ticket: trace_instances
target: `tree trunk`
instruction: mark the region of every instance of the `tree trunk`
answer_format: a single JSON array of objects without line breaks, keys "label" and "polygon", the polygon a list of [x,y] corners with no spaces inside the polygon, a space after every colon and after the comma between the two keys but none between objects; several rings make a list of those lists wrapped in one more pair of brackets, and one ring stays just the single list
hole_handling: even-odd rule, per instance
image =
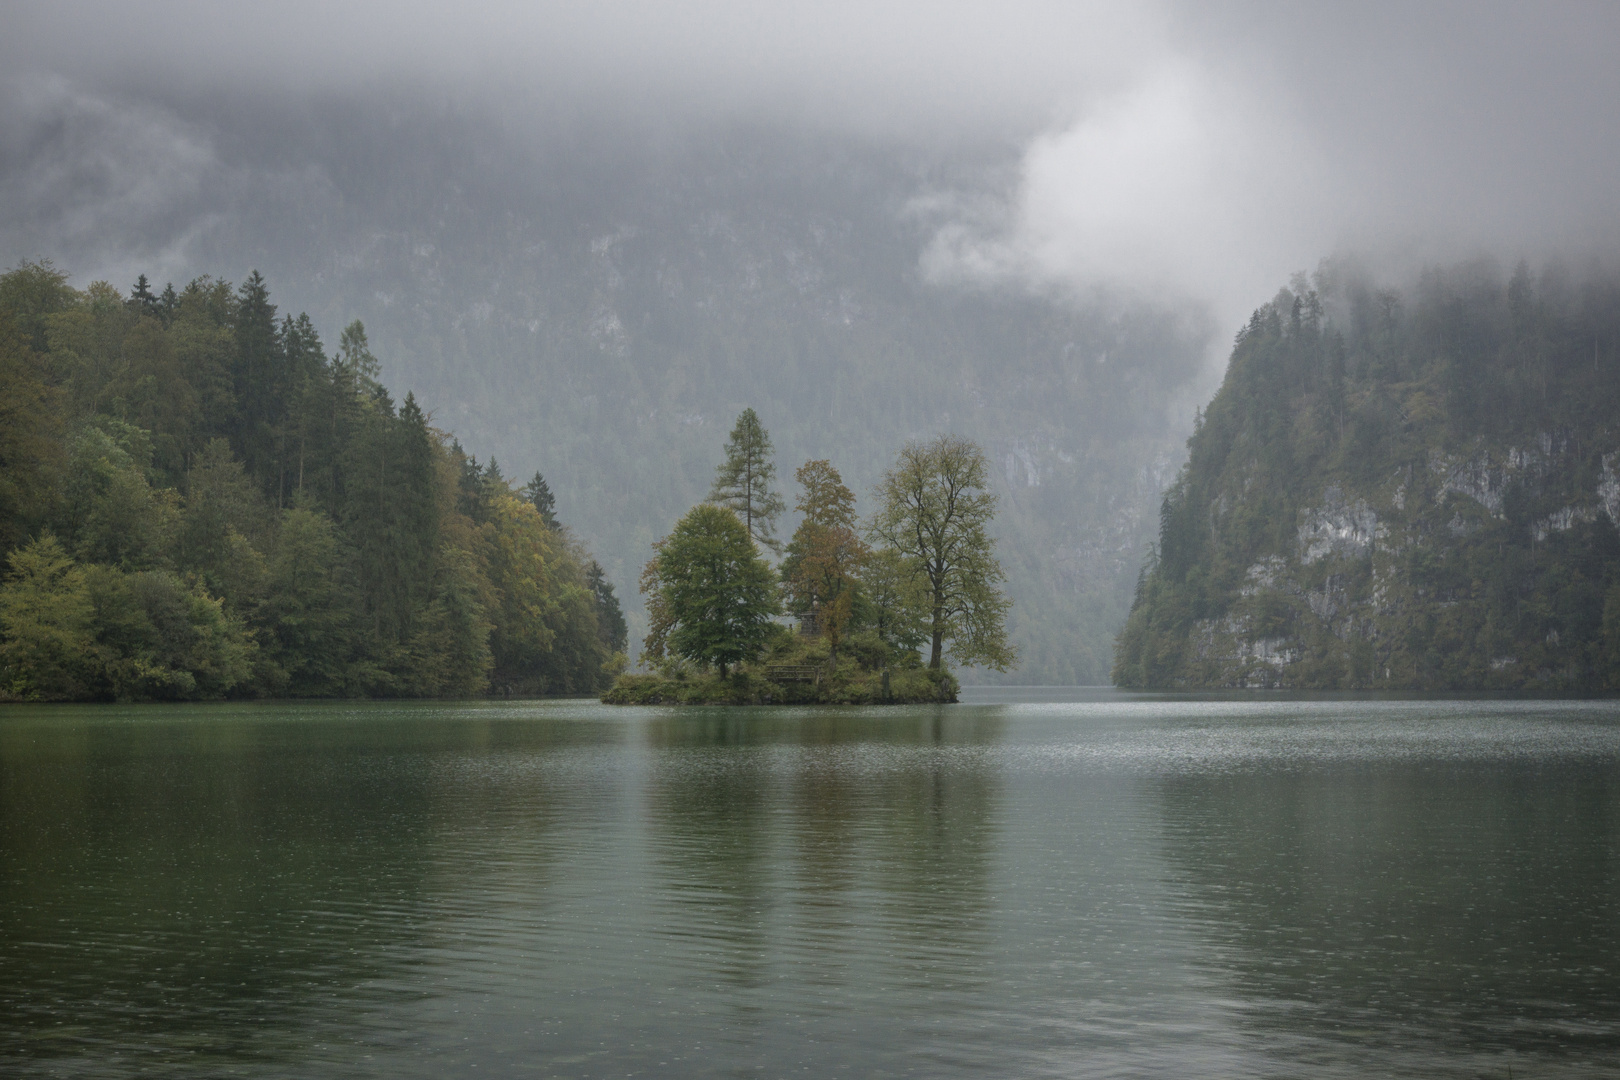
[{"label": "tree trunk", "polygon": [[933,632],[929,667],[936,670],[940,669],[942,664],[942,644],[943,634],[941,629],[936,626]]}]

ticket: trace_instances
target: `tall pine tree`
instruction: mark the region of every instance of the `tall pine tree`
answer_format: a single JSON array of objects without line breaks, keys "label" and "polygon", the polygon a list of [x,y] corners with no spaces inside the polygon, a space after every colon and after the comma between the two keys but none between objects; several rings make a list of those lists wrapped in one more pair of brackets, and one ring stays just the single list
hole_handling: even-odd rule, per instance
[{"label": "tall pine tree", "polygon": [[743,522],[751,540],[773,551],[780,551],[781,545],[773,536],[775,520],[785,508],[782,500],[771,486],[775,473],[771,440],[752,408],[747,408],[739,416],[725,448],[726,459],[717,469],[717,475],[708,500],[733,510]]}]

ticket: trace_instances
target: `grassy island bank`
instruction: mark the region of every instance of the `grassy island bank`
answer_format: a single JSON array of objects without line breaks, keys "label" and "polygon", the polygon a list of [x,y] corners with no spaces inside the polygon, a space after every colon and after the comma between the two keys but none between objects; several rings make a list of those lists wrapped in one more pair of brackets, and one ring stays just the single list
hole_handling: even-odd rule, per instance
[{"label": "grassy island bank", "polygon": [[802,638],[784,631],[757,661],[739,664],[722,676],[717,669],[667,662],[658,673],[621,675],[600,700],[611,705],[703,705],[892,704],[955,703],[958,699],[959,683],[948,670],[927,668],[915,651],[895,656],[876,636],[858,635],[849,640],[834,661],[824,640]]},{"label": "grassy island bank", "polygon": [[[942,663],[947,647],[955,660],[1005,670],[1017,657],[1005,640],[1006,601],[996,586],[1004,578],[987,532],[995,500],[985,489],[988,464],[980,447],[951,435],[906,446],[878,489],[880,509],[863,528],[855,516],[855,498],[829,460],[810,460],[795,472],[803,494],[794,507],[804,516],[786,548],[774,538],[774,520],[786,507],[772,487],[775,474],[769,437],[752,409],[745,409],[733,430],[709,500],[688,510],[668,535],[656,541],[640,580],[649,619],[640,659],[654,674],[620,675],[600,700],[609,704],[899,704],[956,702],[959,684]],[[782,555],[779,567],[768,562],[761,549]],[[783,625],[784,612],[797,629]]]}]

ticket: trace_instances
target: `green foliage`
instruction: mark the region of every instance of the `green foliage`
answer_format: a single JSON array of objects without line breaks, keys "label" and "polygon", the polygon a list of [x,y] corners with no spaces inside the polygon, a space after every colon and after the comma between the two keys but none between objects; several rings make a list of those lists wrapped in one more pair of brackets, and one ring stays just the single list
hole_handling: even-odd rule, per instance
[{"label": "green foliage", "polygon": [[351,691],[350,661],[359,632],[354,593],[344,585],[342,543],[330,519],[320,511],[294,507],[283,513],[273,559],[269,565],[264,598],[255,613],[263,647],[277,667],[274,690],[300,697],[339,696]]},{"label": "green foliage", "polygon": [[[960,686],[951,673],[926,667],[917,652],[896,650],[867,630],[850,635],[842,657],[835,660],[820,639],[799,637],[778,627],[762,658],[741,664],[724,676],[716,670],[694,671],[676,662],[658,673],[621,675],[601,699],[606,703],[628,705],[787,705],[832,704],[858,705],[947,703],[957,701]],[[781,668],[814,670],[818,675],[811,681],[777,679]]]},{"label": "green foliage", "polygon": [[7,696],[25,700],[68,700],[86,696],[93,677],[88,663],[94,640],[92,599],[83,568],[76,565],[56,538],[49,533],[8,555],[11,576],[0,588],[0,629],[5,633],[0,648]]},{"label": "green foliage", "polygon": [[907,443],[879,486],[880,506],[870,528],[875,539],[898,555],[903,568],[923,585],[931,646],[929,666],[939,670],[945,642],[958,662],[981,665],[1003,671],[1016,663],[1016,651],[1006,642],[1005,619],[1010,605],[997,586],[1006,578],[996,558],[987,528],[995,513],[996,497],[987,491],[987,466],[982,449],[967,440],[945,434],[928,443]]},{"label": "green foliage", "polygon": [[485,470],[430,425],[411,394],[395,409],[359,321],[343,330],[337,355],[328,359],[308,316],[278,318],[263,279],[255,273],[239,290],[205,277],[155,296],[144,276],[127,300],[103,282],[78,293],[48,264],[26,264],[0,278],[0,538],[12,569],[0,589],[0,695],[33,699],[162,699],[277,694],[304,696],[595,693],[623,667],[624,617],[599,566],[504,481],[493,461]]},{"label": "green foliage", "polygon": [[60,395],[49,385],[43,360],[31,347],[18,318],[4,308],[4,294],[0,292],[0,550],[8,550],[24,542],[27,536],[55,515],[56,492],[63,464],[59,407]]},{"label": "green foliage", "polygon": [[784,504],[771,486],[775,473],[771,440],[752,408],[746,408],[739,416],[725,448],[726,460],[717,468],[716,477],[709,496],[710,501],[735,511],[752,541],[774,551],[781,546],[773,537],[774,521],[784,509]]},{"label": "green foliage", "polygon": [[189,587],[172,572],[159,570],[124,573],[110,566],[92,565],[85,572],[94,609],[95,634],[93,696],[124,701],[222,697],[250,677],[255,646],[242,624],[223,610],[223,604],[198,588]]},{"label": "green foliage", "polygon": [[859,621],[890,646],[905,650],[917,649],[931,640],[931,605],[927,580],[916,562],[892,548],[878,548],[871,552],[863,565],[860,577],[862,603]]},{"label": "green foliage", "polygon": [[759,554],[739,516],[719,506],[700,504],[688,512],[664,541],[658,557],[659,591],[669,615],[668,648],[677,656],[718,667],[723,677],[728,665],[757,656],[769,633],[769,619],[777,610],[775,575]]},{"label": "green foliage", "polygon": [[1428,272],[1405,293],[1377,289],[1351,268],[1325,263],[1313,286],[1301,278],[1254,314],[1235,344],[1225,380],[1189,442],[1189,462],[1163,500],[1158,548],[1142,572],[1131,614],[1117,642],[1113,677],[1120,685],[1166,687],[1269,685],[1419,689],[1620,689],[1608,658],[1607,597],[1620,577],[1620,474],[1620,284],[1597,275],[1578,283],[1552,270],[1537,283],[1523,264],[1505,281],[1487,264]]},{"label": "green foliage", "polygon": [[65,490],[66,504],[65,532],[73,538],[75,555],[83,561],[109,563],[131,570],[169,565],[179,523],[179,496],[173,489],[156,488],[147,480],[152,448],[146,431],[112,418],[97,418],[99,423],[81,428],[71,442]]},{"label": "green foliage", "polygon": [[68,275],[56,269],[48,259],[33,263],[22,263],[13,270],[0,275],[0,309],[6,312],[33,352],[44,354],[48,349],[48,326],[50,317],[77,305],[81,297],[68,285]]},{"label": "green foliage", "polygon": [[71,700],[88,698],[142,700],[221,696],[248,680],[256,647],[240,621],[226,613],[221,603],[167,571],[124,572],[110,565],[77,565],[54,536],[47,534],[9,555],[11,576],[0,590],[0,663],[4,666],[6,694],[24,700]]},{"label": "green foliage", "polygon": [[537,471],[523,489],[522,494],[535,508],[547,526],[555,528],[558,524],[555,515],[555,498],[541,473]]},{"label": "green foliage", "polygon": [[592,595],[599,632],[602,642],[611,654],[624,654],[628,644],[628,626],[612,584],[608,581],[600,564],[592,559],[586,573],[586,583]]}]

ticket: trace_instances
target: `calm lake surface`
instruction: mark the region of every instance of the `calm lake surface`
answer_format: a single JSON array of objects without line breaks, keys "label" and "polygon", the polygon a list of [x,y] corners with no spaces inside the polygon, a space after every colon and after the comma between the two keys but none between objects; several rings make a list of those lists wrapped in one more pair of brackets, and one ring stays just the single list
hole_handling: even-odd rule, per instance
[{"label": "calm lake surface", "polygon": [[1620,1074],[1620,702],[1194,700],[1073,691],[972,691],[962,706],[848,710],[614,709],[591,703],[262,705],[0,709],[0,1073],[31,1076],[498,1077],[748,1076],[1313,1077],[1558,1077]]}]

